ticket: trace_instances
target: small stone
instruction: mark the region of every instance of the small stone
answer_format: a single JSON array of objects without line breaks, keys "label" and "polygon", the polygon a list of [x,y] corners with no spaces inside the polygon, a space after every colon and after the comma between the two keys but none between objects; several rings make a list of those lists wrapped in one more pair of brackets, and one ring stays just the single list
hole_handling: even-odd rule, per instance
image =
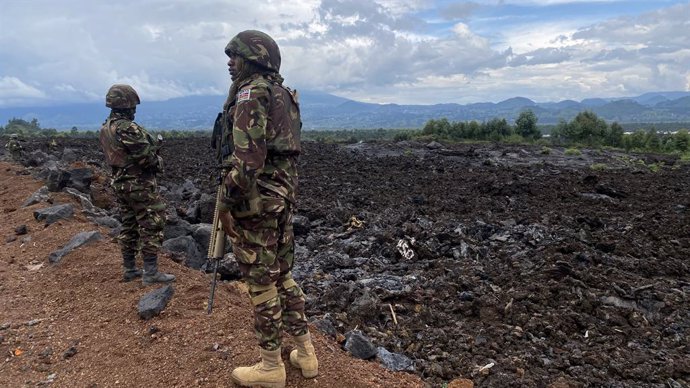
[{"label": "small stone", "polygon": [[64,353],[63,351],[62,358],[64,359],[68,359],[72,357],[78,353],[78,350],[75,343],[75,345],[70,346]]},{"label": "small stone", "polygon": [[377,351],[376,347],[372,344],[371,340],[364,335],[358,331],[349,331],[346,336],[346,341],[343,347],[347,351],[356,358],[363,359],[369,359],[377,355]]},{"label": "small stone", "polygon": [[487,338],[483,336],[480,335],[476,337],[474,342],[475,346],[481,346],[486,344],[487,342]]},{"label": "small stone", "polygon": [[39,353],[39,358],[44,358],[42,359],[48,358],[53,355],[53,351],[52,347],[48,347]]},{"label": "small stone", "polygon": [[74,214],[74,209],[73,205],[69,204],[63,204],[47,208],[35,210],[33,213],[35,219],[39,221],[45,221],[46,225],[49,225],[58,221],[59,220],[72,218]]},{"label": "small stone", "polygon": [[459,294],[459,299],[462,301],[472,301],[474,298],[474,296],[472,292],[470,291],[464,291]]},{"label": "small stone", "polygon": [[100,240],[102,237],[98,231],[92,231],[88,232],[83,232],[79,233],[72,238],[65,246],[56,251],[49,253],[49,263],[56,263],[60,262],[63,257],[73,250],[83,245],[96,241]]},{"label": "small stone", "polygon": [[147,320],[159,314],[166,306],[169,301],[172,297],[174,292],[172,285],[167,285],[157,289],[148,293],[141,298],[138,304],[138,310],[140,318]]},{"label": "small stone", "polygon": [[23,225],[18,226],[15,230],[16,235],[23,235],[28,233],[28,228],[26,225],[22,224]]}]

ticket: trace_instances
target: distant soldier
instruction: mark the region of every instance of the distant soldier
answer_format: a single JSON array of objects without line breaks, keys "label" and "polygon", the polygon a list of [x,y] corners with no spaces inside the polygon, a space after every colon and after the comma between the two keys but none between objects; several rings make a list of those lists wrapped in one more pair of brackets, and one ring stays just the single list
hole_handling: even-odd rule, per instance
[{"label": "distant soldier", "polygon": [[119,237],[123,259],[124,272],[123,281],[130,281],[142,275],[141,271],[136,268],[136,256],[139,250],[143,258],[143,283],[150,284],[158,282],[163,283],[174,281],[176,276],[158,271],[158,253],[161,247],[165,217],[165,205],[158,192],[156,174],[162,167],[162,161],[158,154],[162,141],[161,137],[157,143],[146,130],[134,122],[136,107],[140,102],[139,96],[130,85],[115,84],[109,89],[106,96],[106,106],[111,108],[111,112],[100,131],[100,142],[108,164],[112,167],[112,185],[120,207],[122,223],[122,230]]},{"label": "distant soldier", "polygon": [[19,141],[19,137],[18,134],[11,134],[8,143],[4,146],[9,152],[11,156],[14,161],[18,161],[22,159],[23,148]]},{"label": "distant soldier", "polygon": [[244,31],[235,36],[224,49],[229,58],[228,66],[233,82],[221,117],[226,141],[232,146],[232,153],[225,162],[230,166],[223,183],[225,191],[221,216],[224,229],[232,242],[232,247],[254,306],[255,330],[259,341],[261,361],[250,367],[240,367],[233,370],[231,377],[236,384],[243,386],[285,387],[286,373],[281,356],[281,333],[283,329],[294,338],[297,347],[289,356],[292,365],[300,369],[304,377],[311,378],[318,375],[318,363],[311,340],[305,313],[305,300],[303,292],[292,276],[295,248],[292,221],[296,204],[297,164],[300,151],[301,120],[296,93],[283,85],[283,79],[279,73],[281,58],[277,43],[267,34],[257,31]]}]

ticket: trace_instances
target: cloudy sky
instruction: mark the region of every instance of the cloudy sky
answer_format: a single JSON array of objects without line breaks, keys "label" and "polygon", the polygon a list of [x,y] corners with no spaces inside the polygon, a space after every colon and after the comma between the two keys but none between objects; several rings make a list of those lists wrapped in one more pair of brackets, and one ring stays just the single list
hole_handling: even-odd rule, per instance
[{"label": "cloudy sky", "polygon": [[690,1],[546,0],[485,0],[467,1],[437,0],[123,0],[0,0],[0,107],[41,105],[102,100],[108,87],[114,83],[129,83],[137,89],[143,100],[159,100],[190,95],[225,94],[229,84],[224,47],[232,36],[245,29],[261,29],[276,39],[284,57],[281,72],[289,84],[297,89],[326,92],[366,102],[413,104],[495,102],[519,95],[541,102],[598,97],[632,96],[651,91],[690,91]]}]

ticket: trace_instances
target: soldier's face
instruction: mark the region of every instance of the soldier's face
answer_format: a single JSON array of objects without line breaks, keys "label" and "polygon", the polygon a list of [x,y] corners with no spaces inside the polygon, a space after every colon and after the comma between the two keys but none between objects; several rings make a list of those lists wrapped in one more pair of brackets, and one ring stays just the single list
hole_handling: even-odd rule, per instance
[{"label": "soldier's face", "polygon": [[229,60],[227,64],[228,64],[229,72],[231,76],[231,79],[234,81],[239,73],[239,65],[240,57],[236,55],[231,55]]}]

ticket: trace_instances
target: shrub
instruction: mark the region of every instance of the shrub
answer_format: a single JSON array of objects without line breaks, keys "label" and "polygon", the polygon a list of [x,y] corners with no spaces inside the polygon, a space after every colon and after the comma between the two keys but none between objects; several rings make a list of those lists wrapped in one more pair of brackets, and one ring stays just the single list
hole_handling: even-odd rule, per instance
[{"label": "shrub", "polygon": [[579,149],[572,147],[567,149],[566,149],[564,153],[569,156],[578,156],[582,155],[582,153]]}]

